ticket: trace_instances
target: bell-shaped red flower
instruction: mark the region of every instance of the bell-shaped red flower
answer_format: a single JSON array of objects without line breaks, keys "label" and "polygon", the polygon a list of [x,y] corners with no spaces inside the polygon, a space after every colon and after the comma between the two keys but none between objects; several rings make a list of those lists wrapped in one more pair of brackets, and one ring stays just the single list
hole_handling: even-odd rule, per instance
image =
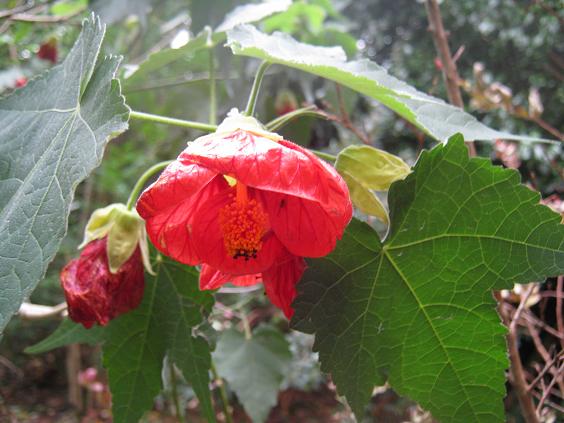
[{"label": "bell-shaped red flower", "polygon": [[140,247],[138,245],[133,253],[119,268],[115,273],[111,273],[108,262],[107,245],[107,237],[89,242],[82,251],[79,258],[71,261],[63,268],[60,277],[67,302],[69,315],[71,319],[89,328],[95,323],[105,325],[114,318],[137,307],[140,303],[143,296],[144,286],[144,270]]},{"label": "bell-shaped red flower", "polygon": [[191,265],[203,264],[200,279],[200,289],[214,289],[229,281],[237,285],[248,285],[263,282],[268,296],[289,318],[293,313],[291,304],[296,294],[295,286],[305,269],[304,257],[321,257],[332,251],[352,216],[352,206],[346,184],[335,169],[305,149],[263,129],[255,119],[238,115],[228,117],[215,133],[198,139],[190,144],[180,155],[141,196],[137,205],[137,211],[146,222],[147,232],[154,245],[163,253],[181,262]]}]

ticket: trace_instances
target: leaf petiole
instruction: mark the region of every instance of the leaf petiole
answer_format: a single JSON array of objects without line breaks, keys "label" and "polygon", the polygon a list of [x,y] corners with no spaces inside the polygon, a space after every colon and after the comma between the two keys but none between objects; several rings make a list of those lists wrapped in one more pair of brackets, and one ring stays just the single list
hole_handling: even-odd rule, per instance
[{"label": "leaf petiole", "polygon": [[207,132],[214,132],[218,127],[215,125],[192,121],[185,120],[158,115],[134,111],[130,111],[130,118],[148,121],[189,128],[200,130]]},{"label": "leaf petiole", "polygon": [[150,178],[156,173],[160,171],[174,161],[172,159],[167,161],[159,162],[148,169],[143,173],[136,183],[129,196],[126,206],[128,210],[132,210],[135,205],[138,196],[148,180]]},{"label": "leaf petiole", "polygon": [[306,107],[297,109],[291,112],[285,114],[273,120],[266,124],[266,128],[270,131],[274,131],[284,126],[293,120],[299,117],[309,116],[327,119],[330,117],[321,111],[314,105],[311,105]]}]

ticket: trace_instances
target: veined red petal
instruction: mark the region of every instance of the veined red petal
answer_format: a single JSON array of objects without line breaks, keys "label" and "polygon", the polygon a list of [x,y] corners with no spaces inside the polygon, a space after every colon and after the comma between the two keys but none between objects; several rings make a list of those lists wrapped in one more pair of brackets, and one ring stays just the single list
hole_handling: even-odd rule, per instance
[{"label": "veined red petal", "polygon": [[200,290],[211,290],[216,289],[229,282],[237,286],[251,286],[262,282],[262,278],[260,274],[252,274],[236,276],[224,273],[208,265],[204,264],[201,269],[200,276]]},{"label": "veined red petal", "polygon": [[243,130],[239,130],[221,139],[211,137],[193,141],[180,156],[184,160],[196,162],[216,172],[231,176],[246,185],[267,193],[263,198],[268,212],[271,216],[271,226],[282,243],[294,254],[303,256],[314,257],[325,255],[333,249],[352,216],[352,205],[346,184],[334,168],[321,160],[307,150],[286,140],[274,141]]},{"label": "veined red petal", "polygon": [[146,189],[140,197],[137,204],[137,211],[146,222],[147,232],[153,244],[163,253],[185,264],[194,265],[198,264],[202,261],[198,256],[191,231],[196,227],[193,218],[196,211],[207,204],[209,198],[228,188],[228,185],[222,176],[201,166],[180,161],[175,161],[166,168],[155,183]]},{"label": "veined red petal", "polygon": [[[284,248],[278,239],[271,231],[267,232],[263,239],[262,246],[254,258],[246,259],[242,257],[234,258],[228,255],[224,242],[224,235],[221,228],[219,214],[222,209],[233,201],[233,196],[234,188],[230,188],[207,198],[206,203],[200,207],[193,215],[193,226],[192,230],[193,240],[198,256],[202,258],[203,262],[224,273],[234,275],[257,274],[270,267],[284,252]],[[255,193],[249,189],[249,198],[253,200]]]},{"label": "veined red petal", "polygon": [[303,258],[288,254],[286,258],[269,269],[262,274],[266,293],[272,303],[284,311],[285,316],[290,320],[294,313],[291,305],[297,294],[296,285],[302,276],[306,266]]},{"label": "veined red petal", "polygon": [[137,307],[141,301],[144,289],[144,270],[139,246],[130,257],[115,273],[111,273],[108,266],[107,251],[107,238],[92,241],[85,247],[79,258],[71,261],[63,269],[60,276],[61,282],[68,305],[69,316],[89,329],[95,323],[105,325],[112,319]]}]

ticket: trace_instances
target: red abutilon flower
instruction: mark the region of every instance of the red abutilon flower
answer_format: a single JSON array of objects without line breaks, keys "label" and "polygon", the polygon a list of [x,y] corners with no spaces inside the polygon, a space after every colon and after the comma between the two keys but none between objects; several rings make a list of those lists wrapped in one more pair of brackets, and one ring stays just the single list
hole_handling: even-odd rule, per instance
[{"label": "red abutilon flower", "polygon": [[142,300],[144,288],[144,263],[150,272],[144,224],[136,212],[128,211],[123,204],[114,204],[94,212],[87,225],[83,244],[84,248],[79,258],[71,261],[61,271],[60,278],[67,302],[69,315],[71,319],[89,328],[95,323],[105,325],[114,318],[137,307]]},{"label": "red abutilon flower", "polygon": [[227,282],[242,286],[264,282],[267,297],[290,318],[293,313],[291,304],[296,295],[295,287],[305,268],[304,257],[321,257],[332,251],[352,216],[352,206],[346,184],[333,167],[322,161],[309,151],[273,133],[267,132],[255,119],[232,113],[218,128],[216,133],[202,137],[190,143],[177,159],[166,168],[155,183],[145,190],[138,201],[137,209],[141,217],[145,219],[148,234],[157,249],[180,262],[191,265],[201,264],[200,289],[215,289]]}]

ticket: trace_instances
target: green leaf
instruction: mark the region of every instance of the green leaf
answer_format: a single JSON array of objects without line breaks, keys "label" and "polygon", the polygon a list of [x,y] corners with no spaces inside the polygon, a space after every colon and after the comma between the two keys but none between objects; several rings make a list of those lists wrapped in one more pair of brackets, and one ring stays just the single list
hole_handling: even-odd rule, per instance
[{"label": "green leaf", "polygon": [[242,333],[232,329],[223,332],[220,336],[213,356],[217,367],[218,374],[227,381],[240,400],[252,420],[257,423],[265,421],[272,407],[276,405],[279,388],[291,360],[291,355],[288,342],[280,332],[273,328],[265,326],[261,326],[254,331],[250,339],[246,339]]},{"label": "green leaf", "polygon": [[492,129],[482,124],[471,115],[458,108],[448,104],[442,100],[423,93],[388,74],[384,68],[369,60],[347,61],[345,53],[340,47],[318,47],[298,42],[286,34],[278,33],[267,35],[248,25],[242,25],[228,31],[228,43],[234,54],[253,57],[302,70],[334,81],[377,100],[437,140],[444,142],[456,132],[460,132],[467,140],[483,140],[492,141],[499,138],[512,139],[527,142],[539,141],[548,142],[556,142],[530,137],[510,134]]},{"label": "green leaf", "polygon": [[376,217],[388,225],[389,221],[389,217],[386,209],[378,197],[374,193],[351,174],[344,170],[339,170],[339,172],[345,181],[349,190],[351,200],[356,207],[362,212],[368,215]]},{"label": "green leaf", "polygon": [[192,335],[192,328],[203,320],[203,312],[210,309],[213,301],[211,294],[198,291],[198,274],[194,269],[166,259],[155,266],[156,276],[147,278],[144,298],[139,308],[112,321],[106,330],[106,342],[103,349],[105,366],[108,370],[110,388],[112,393],[113,415],[115,423],[137,422],[147,410],[152,409],[154,397],[162,390],[161,370],[164,358],[167,352],[183,372],[184,376],[193,386],[202,406],[202,412],[210,422],[215,421],[208,384],[211,359],[209,349],[203,339]]},{"label": "green leaf", "polygon": [[309,261],[309,267],[297,289],[301,292],[294,304],[296,311],[292,327],[316,334],[315,349],[319,351],[323,370],[331,373],[340,392],[346,396],[356,414],[360,418],[374,386],[388,381],[396,391],[417,401],[441,422],[504,422],[502,399],[505,393],[505,371],[508,365],[504,335],[507,331],[500,323],[491,291],[564,273],[564,225],[560,224],[560,216],[539,203],[539,195],[519,183],[519,175],[515,171],[493,166],[487,159],[469,158],[462,137],[458,134],[447,143],[422,154],[413,171],[405,180],[394,183],[389,192],[391,229],[383,245],[374,231],[364,223],[353,221],[335,251],[325,258]]},{"label": "green leaf", "polygon": [[335,163],[335,167],[347,184],[353,204],[363,212],[369,215],[375,216],[387,224],[389,221],[387,211],[379,199],[371,190],[386,191],[393,182],[405,178],[411,171],[408,165],[399,157],[367,145],[353,145],[347,147],[340,152]]},{"label": "green leaf", "polygon": [[50,13],[57,16],[71,16],[80,12],[84,10],[88,7],[88,0],[63,0],[53,4],[50,8]]},{"label": "green leaf", "polygon": [[279,12],[286,10],[291,4],[291,0],[267,0],[261,3],[251,4],[238,6],[226,16],[223,22],[213,31],[209,27],[205,27],[199,34],[182,47],[174,49],[170,48],[160,50],[152,54],[133,71],[127,76],[126,83],[128,86],[137,83],[143,79],[149,74],[181,59],[189,59],[198,51],[212,47],[221,43],[226,39],[226,31],[239,24],[255,22],[273,14]]},{"label": "green leaf", "polygon": [[29,354],[37,354],[46,352],[59,347],[75,343],[82,344],[87,344],[94,345],[103,341],[104,339],[104,332],[103,328],[99,326],[95,326],[90,329],[86,329],[80,324],[75,323],[69,319],[65,319],[50,336],[38,343],[25,349],[25,352]]},{"label": "green leaf", "polygon": [[94,16],[84,22],[82,32],[64,62],[32,81],[23,89],[0,101],[0,330],[0,334],[10,318],[18,309],[23,299],[30,295],[56,253],[66,230],[69,211],[75,188],[101,161],[105,146],[110,138],[126,130],[129,111],[120,92],[119,82],[113,78],[120,60],[115,57],[98,58],[105,29]]},{"label": "green leaf", "polygon": [[387,191],[391,184],[396,181],[405,178],[411,171],[410,167],[399,157],[382,150],[366,145],[351,145],[342,150],[339,154],[336,161],[335,166],[339,172],[344,171],[352,175],[360,182],[370,189],[381,191]]}]

